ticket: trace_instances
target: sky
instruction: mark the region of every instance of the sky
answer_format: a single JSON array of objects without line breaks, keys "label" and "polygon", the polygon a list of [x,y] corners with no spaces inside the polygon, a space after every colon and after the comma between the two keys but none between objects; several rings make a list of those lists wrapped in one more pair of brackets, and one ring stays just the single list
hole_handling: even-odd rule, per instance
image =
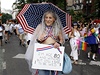
[{"label": "sky", "polygon": [[12,10],[12,4],[17,0],[1,0],[1,8],[7,9],[8,11],[8,9]]}]

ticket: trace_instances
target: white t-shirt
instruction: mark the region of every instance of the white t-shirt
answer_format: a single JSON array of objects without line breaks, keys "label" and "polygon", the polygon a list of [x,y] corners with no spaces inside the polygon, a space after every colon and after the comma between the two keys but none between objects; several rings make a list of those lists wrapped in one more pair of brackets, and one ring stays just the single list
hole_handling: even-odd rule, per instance
[{"label": "white t-shirt", "polygon": [[14,25],[12,23],[10,26],[10,32],[12,32],[13,28]]},{"label": "white t-shirt", "polygon": [[[3,29],[1,25],[0,27],[0,31],[4,30]],[[3,34],[3,32],[0,32],[0,36],[4,35]]]},{"label": "white t-shirt", "polygon": [[18,25],[19,24],[17,24],[16,23],[13,27],[15,30]]},{"label": "white t-shirt", "polygon": [[22,33],[23,35],[24,31],[21,25],[19,24],[17,25],[18,31],[21,35]]},{"label": "white t-shirt", "polygon": [[5,31],[9,31],[10,29],[10,25],[8,24],[4,24],[5,30]]}]

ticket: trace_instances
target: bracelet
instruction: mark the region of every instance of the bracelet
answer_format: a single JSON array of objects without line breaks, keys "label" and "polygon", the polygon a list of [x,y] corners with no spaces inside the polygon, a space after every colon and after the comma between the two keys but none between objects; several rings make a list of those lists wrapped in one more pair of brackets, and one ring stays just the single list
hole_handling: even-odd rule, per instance
[{"label": "bracelet", "polygon": [[61,46],[63,45],[59,42],[56,42]]}]

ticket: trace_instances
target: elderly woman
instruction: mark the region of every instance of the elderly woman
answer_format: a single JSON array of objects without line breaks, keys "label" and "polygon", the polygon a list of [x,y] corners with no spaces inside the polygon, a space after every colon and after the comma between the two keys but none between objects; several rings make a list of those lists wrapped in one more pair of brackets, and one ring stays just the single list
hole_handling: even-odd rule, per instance
[{"label": "elderly woman", "polygon": [[[25,55],[26,57],[26,61],[27,59],[30,69],[30,70],[32,73],[32,75],[34,75],[34,71],[36,71],[31,68],[32,63],[32,59],[34,50],[34,43],[37,42],[43,44],[51,44],[55,47],[53,48],[57,48],[61,45],[63,45],[65,40],[64,37],[63,33],[64,33],[62,29],[62,26],[59,18],[57,14],[54,12],[50,10],[50,11],[45,12],[42,19],[42,23],[38,25],[36,29],[34,35],[33,33],[33,38],[31,40],[26,53]],[[57,75],[61,75],[63,73],[59,71],[57,74],[54,73],[57,73],[55,71],[45,70],[38,70],[38,74],[41,75],[50,75],[51,72],[51,75],[55,75],[59,74]]]}]

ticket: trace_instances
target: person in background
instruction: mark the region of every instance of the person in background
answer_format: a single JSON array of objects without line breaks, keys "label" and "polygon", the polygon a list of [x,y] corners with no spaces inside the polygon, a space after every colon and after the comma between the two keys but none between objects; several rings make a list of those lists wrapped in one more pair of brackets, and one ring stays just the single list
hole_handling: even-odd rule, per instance
[{"label": "person in background", "polygon": [[99,32],[98,36],[99,40],[98,43],[98,52],[100,55],[100,29],[99,27]]},{"label": "person in background", "polygon": [[18,21],[17,23],[15,19],[13,22],[14,27],[13,25],[13,31],[15,35],[17,35],[16,28],[18,24]]},{"label": "person in background", "polygon": [[86,24],[83,24],[82,23],[80,32],[82,36],[83,38],[86,32],[87,34],[87,29],[89,25],[90,24],[84,23]]},{"label": "person in background", "polygon": [[7,20],[5,25],[4,23],[5,31],[5,43],[8,43],[9,39],[10,27],[9,21]]},{"label": "person in background", "polygon": [[17,23],[16,31],[20,41],[19,44],[19,45],[24,46],[25,46],[25,42],[24,44],[25,38],[25,34],[23,29],[21,25]]},{"label": "person in background", "polygon": [[100,29],[100,23],[97,23],[99,27]]},{"label": "person in background", "polygon": [[[54,12],[50,10],[50,11],[45,12],[42,18],[42,23],[38,25],[33,35],[29,45],[25,54],[25,58],[27,61],[29,65],[30,69],[30,70],[32,73],[32,75],[36,75],[34,74],[34,70],[31,68],[32,64],[32,58],[34,50],[34,43],[37,42],[43,44],[50,44],[54,46],[54,48],[58,48],[62,45],[63,45],[65,41],[63,33],[64,33],[63,30],[60,19],[59,19],[58,15]],[[43,70],[38,70],[38,74],[41,75],[50,75],[51,72],[51,75],[62,75],[62,72],[60,71],[56,72],[58,71]]]},{"label": "person in background", "polygon": [[3,37],[4,25],[3,27],[2,23],[0,19],[0,46],[4,45],[3,44],[2,41]]},{"label": "person in background", "polygon": [[[96,56],[98,49],[98,45],[99,37],[98,39],[99,30],[98,25],[95,23],[93,23],[91,27],[91,29],[90,27],[88,31],[90,31],[91,33],[92,34],[86,37],[86,41],[90,46],[91,47],[91,51],[88,52],[88,58],[90,59],[92,55],[92,60],[96,61],[94,60],[96,60]],[[90,32],[88,32],[88,33],[89,33]]]},{"label": "person in background", "polygon": [[13,35],[14,23],[14,21],[11,21],[10,26],[10,36]]},{"label": "person in background", "polygon": [[70,41],[71,51],[72,49],[70,56],[73,61],[74,64],[79,64],[77,63],[78,59],[78,52],[77,41],[81,36],[81,35],[78,29],[78,25],[77,22],[74,22],[73,24],[73,28],[71,32],[69,34]]}]

